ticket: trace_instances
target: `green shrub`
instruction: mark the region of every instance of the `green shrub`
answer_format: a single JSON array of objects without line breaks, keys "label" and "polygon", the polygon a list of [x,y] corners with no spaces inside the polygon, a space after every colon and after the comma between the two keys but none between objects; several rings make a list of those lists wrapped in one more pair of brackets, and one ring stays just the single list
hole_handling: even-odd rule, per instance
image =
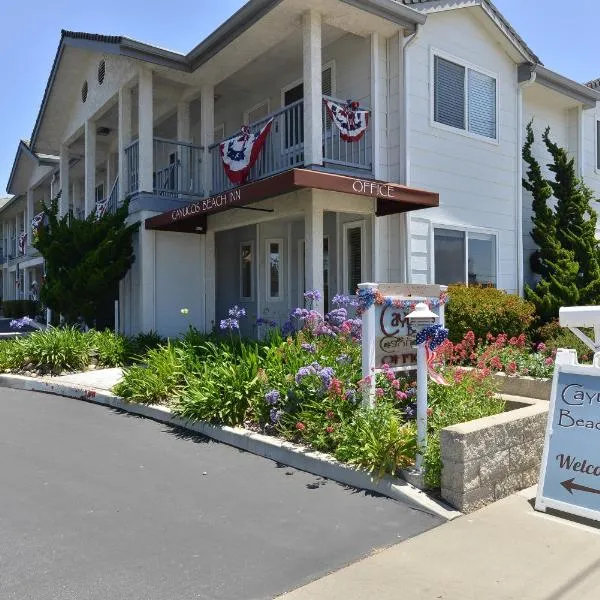
[{"label": "green shrub", "polygon": [[454,285],[449,288],[450,301],[446,307],[446,326],[449,330],[449,338],[454,342],[459,342],[468,331],[473,331],[476,337],[484,339],[488,333],[495,335],[503,333],[509,337],[518,336],[523,332],[527,333],[534,322],[535,314],[534,305],[518,296],[490,287]]},{"label": "green shrub", "polygon": [[367,470],[379,476],[386,474],[395,474],[397,469],[413,464],[416,453],[416,427],[414,423],[404,423],[402,415],[394,406],[386,402],[378,402],[373,409],[365,408],[358,409],[353,419],[343,423],[338,433],[339,443],[334,453],[337,459]]},{"label": "green shrub", "polygon": [[125,337],[108,330],[100,331],[91,330],[88,334],[91,338],[91,343],[97,356],[99,366],[106,367],[120,367],[125,365],[130,354],[129,341]]},{"label": "green shrub", "polygon": [[[536,336],[539,342],[545,343],[547,351],[552,352],[560,348],[567,349],[576,349],[580,363],[591,361],[594,352],[583,342],[568,329],[560,326],[558,321],[553,321],[540,327],[536,332]],[[594,334],[592,329],[583,328],[584,332],[593,339]]]},{"label": "green shrub", "polygon": [[93,350],[93,337],[71,327],[65,328],[51,328],[47,330],[40,330],[33,332],[26,337],[13,341],[17,346],[21,344],[22,348],[16,351],[15,355],[20,357],[20,363],[8,368],[19,369],[27,368],[50,372],[54,374],[64,371],[80,371],[88,367]]},{"label": "green shrub", "polygon": [[155,349],[162,345],[166,342],[166,339],[159,335],[157,332],[151,331],[137,334],[136,336],[129,338],[129,343],[128,343],[130,359],[143,357],[149,350]]},{"label": "green shrub", "polygon": [[35,317],[41,311],[41,306],[39,302],[30,300],[6,300],[2,302],[3,314],[4,317],[13,319],[25,316]]},{"label": "green shrub", "polygon": [[261,388],[258,376],[259,360],[258,345],[251,343],[241,343],[237,353],[227,348],[226,344],[218,344],[209,340],[194,349],[188,346],[187,352],[199,352],[203,357],[198,371],[192,372],[186,377],[187,386],[184,393],[179,398],[175,406],[176,412],[183,417],[193,420],[201,420],[216,424],[235,426],[244,424],[251,404],[260,394]]},{"label": "green shrub", "polygon": [[168,343],[164,346],[149,350],[145,358],[145,364],[134,365],[124,370],[122,380],[112,389],[115,393],[125,399],[146,404],[165,404],[178,396],[184,389],[186,370],[190,365],[190,358],[187,354],[186,349]]}]

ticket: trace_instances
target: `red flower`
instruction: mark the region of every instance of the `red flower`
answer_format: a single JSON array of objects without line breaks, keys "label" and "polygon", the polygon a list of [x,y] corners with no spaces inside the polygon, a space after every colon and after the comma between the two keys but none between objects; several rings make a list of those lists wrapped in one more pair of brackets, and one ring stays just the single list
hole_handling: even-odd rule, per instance
[{"label": "red flower", "polygon": [[384,396],[385,392],[383,388],[377,388],[376,391],[376,396],[380,398]]},{"label": "red flower", "polygon": [[334,427],[332,426],[328,426],[326,429],[327,433],[333,433],[334,429]]},{"label": "red flower", "polygon": [[327,419],[331,420],[335,418],[335,415],[333,411],[328,411],[326,414]]},{"label": "red flower", "polygon": [[545,359],[545,363],[548,367],[549,366],[553,364],[554,364],[554,359],[551,357],[549,357]]},{"label": "red flower", "polygon": [[517,370],[517,364],[513,361],[507,365],[507,370],[508,374],[515,374]]},{"label": "red flower", "polygon": [[427,411],[427,416],[431,417],[433,413],[433,409],[432,408],[428,408]]},{"label": "red flower", "polygon": [[304,431],[306,428],[305,424],[301,422],[297,422],[295,428],[300,431]]}]

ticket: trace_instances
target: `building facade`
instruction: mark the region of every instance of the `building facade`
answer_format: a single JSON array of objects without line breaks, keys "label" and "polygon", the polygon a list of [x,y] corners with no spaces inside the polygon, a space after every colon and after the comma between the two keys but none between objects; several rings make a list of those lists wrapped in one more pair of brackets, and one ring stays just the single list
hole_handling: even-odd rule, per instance
[{"label": "building facade", "polygon": [[[353,294],[360,281],[428,283],[489,283],[518,294],[533,279],[528,266],[531,199],[523,190],[521,152],[526,124],[532,120],[539,139],[548,124],[556,141],[570,149],[587,184],[598,191],[597,91],[549,71],[488,1],[300,0],[252,0],[186,56],[121,37],[64,31],[30,142],[20,143],[7,191],[15,196],[0,212],[6,249],[18,248],[3,264],[3,298],[19,297],[41,273],[41,258],[27,248],[20,254],[19,239],[31,240],[31,221],[43,204],[60,191],[59,210],[76,218],[92,213],[98,204],[110,211],[129,198],[130,219],[142,223],[135,240],[136,262],[120,286],[120,327],[125,333],[153,330],[177,336],[189,323],[209,331],[234,303],[247,309],[244,334],[253,334],[257,317],[282,324],[308,288],[324,292],[318,310],[328,310],[335,293]],[[361,135],[348,142],[349,105]],[[243,177],[236,171],[251,159],[256,161]],[[540,138],[535,152],[546,162]],[[263,148],[251,158],[251,142]],[[184,323],[180,308],[190,309]]]}]

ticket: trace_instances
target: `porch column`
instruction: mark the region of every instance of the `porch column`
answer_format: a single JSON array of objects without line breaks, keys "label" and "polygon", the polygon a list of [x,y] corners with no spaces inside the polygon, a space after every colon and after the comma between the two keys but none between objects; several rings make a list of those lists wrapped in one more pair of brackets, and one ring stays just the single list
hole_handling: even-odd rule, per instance
[{"label": "porch column", "polygon": [[204,251],[204,271],[205,293],[205,331],[210,332],[215,324],[216,314],[216,266],[215,261],[216,257],[215,248],[215,235],[214,231],[207,231],[202,237],[204,240],[202,247]]},{"label": "porch column", "polygon": [[25,230],[27,233],[27,246],[31,245],[32,241],[32,232],[31,221],[34,216],[34,193],[33,189],[27,189],[27,197],[25,219]]},{"label": "porch column", "polygon": [[[305,218],[304,222],[305,230],[305,290],[318,290],[323,296],[324,290],[323,267],[323,208],[316,198],[315,198],[314,190],[310,199],[305,209]],[[322,300],[313,304],[313,309],[323,314],[324,310],[324,302]]]},{"label": "porch column", "polygon": [[[185,146],[179,146],[177,154],[177,160],[180,161],[180,167],[177,169],[178,177],[177,189],[183,192],[190,192],[194,189],[198,189],[198,184],[195,180],[196,170],[190,174],[190,160],[194,160],[190,155],[192,150]],[[183,142],[191,142],[190,102],[179,102],[177,106],[177,140]]]},{"label": "porch column", "polygon": [[85,123],[85,209],[85,217],[89,216],[93,211],[95,207],[96,168],[96,126],[94,120],[87,120]]},{"label": "porch column", "polygon": [[306,166],[316,165],[321,166],[323,162],[322,101],[322,28],[321,15],[311,10],[305,13],[303,17],[303,73],[304,95],[304,154]]},{"label": "porch column", "polygon": [[69,176],[69,150],[67,145],[62,144],[60,148],[60,158],[59,167],[60,177],[61,195],[58,204],[58,215],[63,216],[68,212],[70,191]]},{"label": "porch column", "polygon": [[371,112],[369,126],[371,130],[373,175],[377,179],[381,179],[381,130],[379,126],[382,104],[381,97],[383,84],[381,70],[381,48],[380,37],[378,33],[374,32],[371,35],[371,88],[370,92],[371,98],[370,104]]},{"label": "porch column", "polygon": [[152,193],[154,188],[153,183],[153,76],[152,71],[146,70],[141,70],[139,74],[138,105],[138,124],[139,146],[139,191]]},{"label": "porch column", "polygon": [[214,142],[214,86],[210,85],[206,85],[202,87],[201,96],[201,138],[200,143],[203,148],[202,181],[202,186],[205,196],[209,196],[213,193],[212,170],[212,160],[209,148]]},{"label": "porch column", "polygon": [[155,248],[156,232],[152,230],[148,230],[142,225],[139,230],[138,260],[140,261],[139,289],[140,299],[140,313],[138,320],[140,331],[145,332],[156,329],[155,318],[155,298],[156,294],[155,285]]},{"label": "porch column", "polygon": [[127,157],[125,153],[125,147],[129,145],[131,141],[131,111],[132,107],[131,96],[131,89],[127,87],[119,89],[118,100],[118,165],[119,187],[119,202],[123,202],[128,192],[128,184],[127,180],[129,176],[127,169]]}]

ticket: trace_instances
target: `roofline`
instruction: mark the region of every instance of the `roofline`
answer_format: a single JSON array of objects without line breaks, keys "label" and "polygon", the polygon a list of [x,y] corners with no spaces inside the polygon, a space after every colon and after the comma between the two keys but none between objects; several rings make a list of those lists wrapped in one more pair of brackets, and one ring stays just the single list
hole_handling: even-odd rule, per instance
[{"label": "roofline", "polygon": [[525,82],[530,80],[533,73],[536,75],[536,82],[546,87],[569,97],[579,102],[586,108],[595,108],[598,101],[600,101],[600,92],[548,69],[540,64],[524,63],[518,67],[518,79],[519,83]]},{"label": "roofline", "polygon": [[[210,35],[193,49],[186,57],[192,70],[195,70],[219,52],[282,2],[282,0],[250,0]],[[384,18],[413,31],[417,24],[423,24],[426,20],[427,16],[394,0],[340,0],[345,3],[380,17]]]},{"label": "roofline", "polygon": [[9,177],[6,189],[7,193],[11,194],[10,189],[12,187],[13,181],[16,171],[18,162],[22,153],[24,151],[32,158],[36,161],[39,162],[38,158],[35,154],[26,143],[22,140],[20,140],[17,149]]}]

